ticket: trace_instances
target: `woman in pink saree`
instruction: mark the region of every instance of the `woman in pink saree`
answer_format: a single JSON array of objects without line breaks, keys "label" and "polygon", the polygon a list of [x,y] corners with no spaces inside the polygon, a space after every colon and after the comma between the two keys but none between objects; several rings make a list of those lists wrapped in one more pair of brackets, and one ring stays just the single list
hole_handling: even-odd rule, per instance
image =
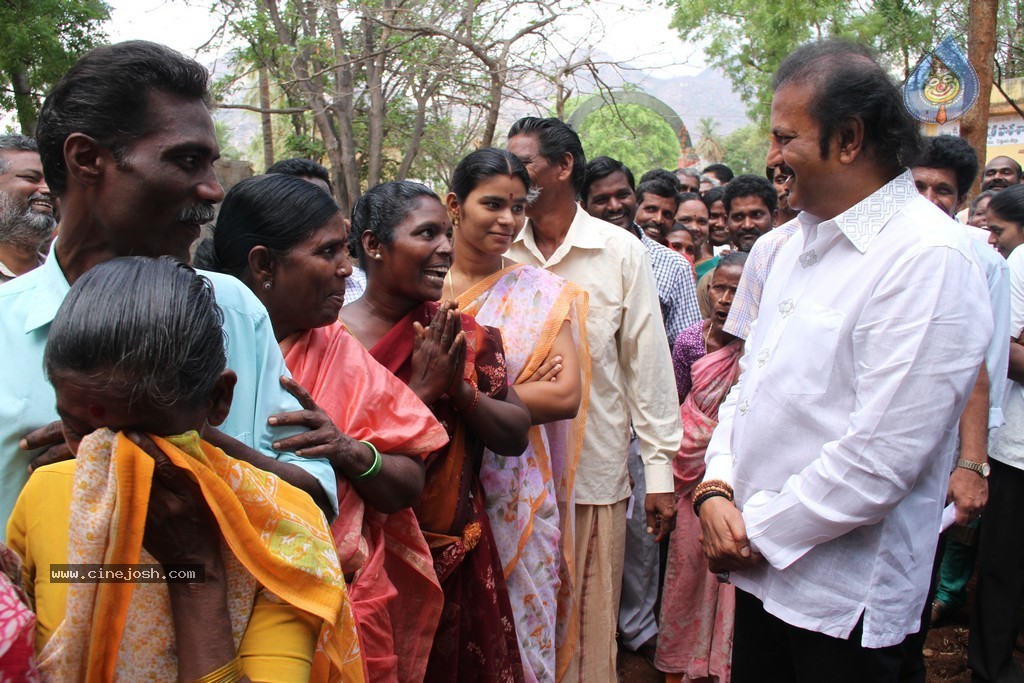
[{"label": "woman in pink saree", "polygon": [[691,493],[704,476],[706,449],[716,426],[719,407],[738,378],[743,342],[723,330],[746,257],[745,253],[735,252],[723,257],[713,276],[710,292],[712,308],[711,318],[684,330],[674,343],[673,358],[680,398],[684,437],[673,464],[677,505],[676,529],[670,535],[655,667],[666,674],[666,682],[727,683],[730,679],[735,599],[734,586],[719,581],[709,570],[699,539],[701,527],[692,507]]},{"label": "woman in pink saree", "polygon": [[458,300],[459,308],[481,323],[501,329],[508,375],[531,414],[530,447],[518,458],[504,458],[485,450],[480,475],[487,513],[503,565],[527,681],[561,680],[577,642],[578,614],[573,591],[573,479],[580,452],[589,388],[589,362],[584,329],[587,295],[582,289],[544,270],[512,262],[503,255],[524,225],[530,178],[520,159],[505,150],[483,149],[466,156],[455,171],[446,204],[454,225],[454,262],[446,280],[447,294]]},{"label": "woman in pink saree", "polygon": [[[333,199],[314,184],[284,175],[269,175],[245,180],[230,191],[222,206],[213,240],[202,249],[203,265],[239,276],[265,304],[293,380],[281,380],[307,410],[303,423],[312,428],[304,442],[292,444],[298,454],[329,457],[337,474],[339,513],[331,528],[347,583],[370,681],[422,682],[443,599],[429,550],[410,505],[418,499],[424,482],[422,458],[448,442],[447,432],[406,385],[374,360],[338,320],[350,267],[346,251],[348,228]],[[312,680],[325,680],[315,661]]]}]

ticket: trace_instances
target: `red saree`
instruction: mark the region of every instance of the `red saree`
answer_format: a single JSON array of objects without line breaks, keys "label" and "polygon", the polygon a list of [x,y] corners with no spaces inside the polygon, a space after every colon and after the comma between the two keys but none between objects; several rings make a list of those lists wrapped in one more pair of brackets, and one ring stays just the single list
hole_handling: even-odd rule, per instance
[{"label": "red saree", "polygon": [[739,361],[743,347],[742,340],[737,340],[697,360],[691,367],[692,387],[680,408],[683,425],[683,440],[673,463],[678,512],[676,526],[670,537],[655,666],[662,672],[681,674],[681,681],[706,678],[713,682],[727,683],[730,677],[735,598],[734,586],[720,583],[710,572],[699,541],[700,521],[693,512],[691,494],[704,475],[706,450],[713,431],[718,423],[718,410],[739,374]]},{"label": "red saree", "polygon": [[[428,455],[425,488],[415,512],[433,554],[434,566],[444,594],[444,607],[424,681],[522,681],[524,677],[512,612],[501,563],[483,505],[484,499],[478,480],[484,445],[465,425],[446,395],[429,407],[448,431],[450,443]],[[461,320],[466,339],[465,379],[475,380],[481,393],[498,399],[505,397],[508,388],[499,331],[481,326],[470,316],[463,314]],[[437,303],[425,303],[410,312],[370,350],[370,354],[405,383],[410,379],[415,321],[427,326],[438,308]]]},{"label": "red saree", "polygon": [[[343,571],[351,578],[349,593],[370,681],[417,683],[422,680],[442,605],[442,596],[428,547],[411,508],[390,514],[381,513],[366,504],[345,479],[338,479],[339,515],[331,527]],[[291,336],[281,344],[290,372],[344,433],[355,439],[372,442],[381,452],[422,458],[447,443],[448,437],[441,425],[409,388],[380,366],[340,323]]]}]

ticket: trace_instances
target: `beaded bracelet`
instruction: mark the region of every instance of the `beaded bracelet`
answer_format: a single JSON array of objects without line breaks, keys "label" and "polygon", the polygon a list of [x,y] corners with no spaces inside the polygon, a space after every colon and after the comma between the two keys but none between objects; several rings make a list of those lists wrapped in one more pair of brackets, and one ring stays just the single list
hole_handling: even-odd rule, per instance
[{"label": "beaded bracelet", "polygon": [[708,490],[717,490],[722,492],[730,501],[733,500],[734,494],[733,488],[727,482],[720,480],[709,480],[701,483],[694,489],[692,497],[695,499],[699,497]]},{"label": "beaded bracelet", "polygon": [[236,683],[244,678],[244,674],[239,657],[236,654],[236,657],[221,667],[197,679],[194,683]]},{"label": "beaded bracelet", "polygon": [[695,515],[699,517],[699,510],[702,504],[708,500],[715,497],[723,497],[729,500],[733,500],[725,493],[716,489],[711,489],[706,491],[700,496],[693,500],[693,508]]},{"label": "beaded bracelet", "polygon": [[362,474],[357,475],[356,480],[364,480],[371,479],[378,474],[382,467],[382,456],[376,447],[371,443],[367,441],[360,441],[359,443],[366,445],[372,452],[374,456],[374,460],[370,467]]}]

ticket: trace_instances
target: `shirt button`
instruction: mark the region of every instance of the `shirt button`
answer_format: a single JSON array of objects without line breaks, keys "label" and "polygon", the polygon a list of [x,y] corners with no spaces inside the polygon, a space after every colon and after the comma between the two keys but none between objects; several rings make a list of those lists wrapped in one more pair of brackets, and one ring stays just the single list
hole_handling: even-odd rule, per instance
[{"label": "shirt button", "polygon": [[787,299],[779,304],[779,311],[783,318],[787,318],[791,315],[795,308],[795,305],[792,299]]},{"label": "shirt button", "polygon": [[802,254],[799,258],[799,262],[803,268],[807,268],[817,264],[818,258],[814,249],[812,249]]},{"label": "shirt button", "polygon": [[749,409],[749,405],[747,400],[743,399],[740,403],[738,407],[741,415],[746,415]]},{"label": "shirt button", "polygon": [[764,349],[757,355],[757,362],[759,367],[763,367],[767,362],[769,358],[769,349]]}]

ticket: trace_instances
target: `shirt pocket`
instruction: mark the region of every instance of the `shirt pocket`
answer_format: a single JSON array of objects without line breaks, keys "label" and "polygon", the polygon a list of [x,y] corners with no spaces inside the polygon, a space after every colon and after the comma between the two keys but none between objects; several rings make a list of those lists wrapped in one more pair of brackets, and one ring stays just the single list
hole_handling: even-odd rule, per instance
[{"label": "shirt pocket", "polygon": [[801,302],[792,313],[783,330],[774,350],[768,350],[772,357],[768,377],[781,393],[791,395],[820,395],[826,392],[837,354],[841,332],[845,316],[839,311],[811,302]]}]

